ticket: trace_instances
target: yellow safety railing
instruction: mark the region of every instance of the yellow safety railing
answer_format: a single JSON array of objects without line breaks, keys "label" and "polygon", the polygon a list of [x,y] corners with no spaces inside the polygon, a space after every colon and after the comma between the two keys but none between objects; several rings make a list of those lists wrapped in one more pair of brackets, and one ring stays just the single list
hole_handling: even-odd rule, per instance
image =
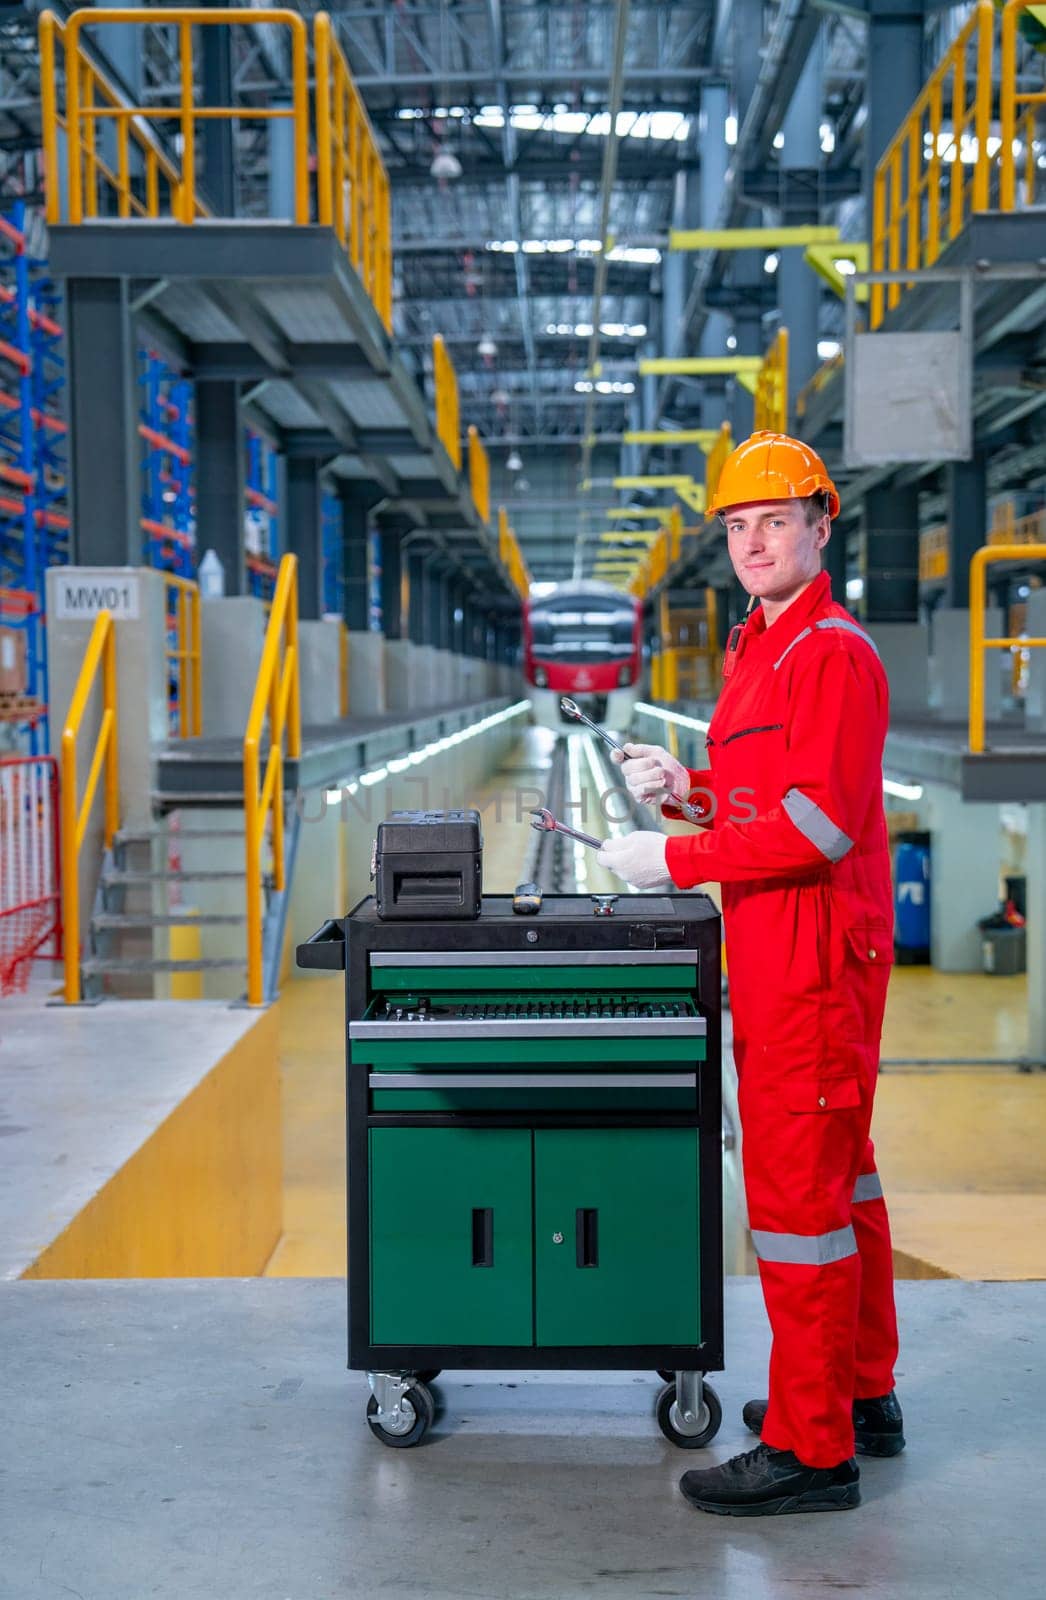
[{"label": "yellow safety railing", "polygon": [[[992,60],[995,14],[990,0],[980,0],[950,48],[942,58],[876,167],[873,189],[871,270],[876,271],[933,266],[946,246],[957,236],[971,213],[988,209],[991,159],[988,143],[992,112]],[[886,310],[898,305],[904,284],[872,285],[870,322],[873,329],[880,327]]]},{"label": "yellow safety railing", "polygon": [[433,339],[433,371],[436,425],[437,435],[456,470],[460,471],[462,463],[459,396],[456,372],[442,336],[437,333]]},{"label": "yellow safety railing", "polygon": [[170,573],[164,573],[168,632],[173,628],[176,643],[167,643],[166,657],[177,685],[178,721],[178,734],[180,738],[198,737],[202,730],[202,665],[200,595],[198,582]]},{"label": "yellow safety railing", "polygon": [[999,155],[1000,168],[999,191],[1000,208],[1005,211],[1013,211],[1018,205],[1018,146],[1022,148],[1024,161],[1024,193],[1021,202],[1028,207],[1035,203],[1036,177],[1035,142],[1039,107],[1046,105],[1046,85],[1037,90],[1022,89],[1019,76],[1018,41],[1021,16],[1030,10],[1041,21],[1043,8],[1040,0],[1007,0],[1001,22],[1000,90],[999,105],[1001,141]]},{"label": "yellow safety railing", "polygon": [[796,415],[798,420],[802,420],[812,399],[831,379],[834,373],[841,369],[845,363],[844,353],[841,349],[837,354],[822,363],[796,397]]},{"label": "yellow safety railing", "polygon": [[[297,558],[289,553],[281,560],[243,746],[245,840],[246,844],[247,1003],[258,1006],[264,1002],[262,903],[262,847],[268,816],[272,817],[272,883],[276,892],[285,888],[283,755],[296,760],[301,750],[299,675]],[[261,741],[268,722],[268,752],[263,780],[261,776]]]},{"label": "yellow safety railing", "polygon": [[320,222],[333,226],[388,330],[392,329],[392,299],[391,211],[389,181],[363,101],[326,13],[320,12],[315,19],[316,127],[318,211]]},{"label": "yellow safety railing", "polygon": [[946,578],[949,571],[949,540],[947,525],[934,525],[922,531],[919,538],[919,582],[930,582]]},{"label": "yellow safety railing", "polygon": [[[44,11],[39,24],[42,137],[46,179],[46,219],[51,226],[63,221],[78,222],[97,216],[102,193],[107,189],[115,199],[117,216],[159,216],[163,205],[171,215],[181,215],[181,174],[142,115],[126,105],[107,76],[84,51],[77,38],[69,54],[67,29],[52,12]],[[98,151],[98,120],[104,115],[116,119],[114,167]],[[76,113],[71,129],[69,116],[59,108],[58,86],[64,77],[67,109],[71,92]],[[59,157],[59,134],[67,136],[66,168]],[[68,193],[64,197],[60,173],[69,171]],[[140,166],[140,177],[135,181],[133,166]],[[206,214],[202,202],[196,201],[199,212]]]},{"label": "yellow safety railing", "polygon": [[[79,1003],[81,995],[79,922],[80,918],[79,874],[80,854],[103,766],[105,771],[104,842],[108,850],[119,825],[118,739],[115,628],[110,612],[102,610],[95,621],[71,701],[61,740],[61,823],[62,913],[64,930],[64,993],[67,1003]],[[77,801],[77,740],[91,692],[101,669],[101,717],[81,802]]]},{"label": "yellow safety railing", "polygon": [[788,421],[788,329],[781,326],[767,352],[757,375],[754,400],[754,426],[756,430],[787,432]]},{"label": "yellow safety railing", "polygon": [[[294,222],[307,225],[314,215],[310,187],[314,154],[316,217],[335,231],[385,327],[391,332],[392,294],[391,211],[389,181],[363,103],[325,12],[318,13],[314,23],[315,118],[310,99],[307,23],[299,13],[287,8],[175,7],[89,8],[74,12],[63,25],[53,13],[44,11],[40,23],[42,136],[47,176],[46,216],[49,223],[82,223],[102,215],[170,219],[186,224],[212,215],[196,187],[199,124],[205,121],[262,122],[285,120],[293,124]],[[204,27],[257,28],[283,29],[289,36],[290,78],[287,104],[199,105],[196,73],[198,30]],[[178,89],[171,105],[129,104],[92,59],[92,30],[113,26],[165,26],[173,40]],[[168,148],[158,135],[157,127],[169,124],[173,137]],[[109,142],[99,132],[109,124],[115,130]]]},{"label": "yellow safety railing", "polygon": [[1013,502],[1006,502],[997,509],[987,539],[988,545],[1009,544],[1033,544],[1046,542],[1046,510],[1040,510],[1017,518]]},{"label": "yellow safety railing", "polygon": [[[48,222],[68,221],[77,224],[97,216],[104,191],[115,194],[119,216],[168,216],[187,225],[208,212],[196,193],[197,124],[203,120],[294,120],[295,222],[309,221],[309,108],[306,22],[299,14],[286,9],[251,9],[249,19],[232,12],[199,7],[137,8],[88,8],[72,12],[62,31],[54,15],[46,11],[40,20],[43,135],[48,172]],[[205,26],[242,26],[249,24],[289,29],[291,48],[291,105],[258,107],[246,104],[224,107],[196,105],[194,56],[195,30]],[[95,65],[83,38],[85,30],[115,26],[153,26],[161,22],[176,33],[177,105],[127,104]],[[115,170],[98,155],[99,127],[107,121],[115,125],[117,164]],[[65,117],[60,121],[57,100],[54,43],[59,37],[65,48]],[[163,122],[173,122],[180,149],[174,158],[162,153],[151,127]],[[57,128],[63,125],[68,147],[66,214],[62,215],[62,186],[55,180],[59,169]],[[145,169],[140,180],[134,177],[131,144],[139,146]]]},{"label": "yellow safety railing", "polygon": [[471,424],[468,429],[468,449],[470,489],[473,501],[482,521],[488,525],[490,521],[490,470],[489,457],[476,426]]},{"label": "yellow safety railing", "polygon": [[717,487],[720,474],[725,461],[732,452],[734,445],[730,423],[724,421],[716,441],[709,452],[706,461],[706,507],[711,503]]},{"label": "yellow safety railing", "polygon": [[969,706],[968,747],[971,754],[983,754],[985,747],[985,652],[989,649],[1027,651],[1034,648],[1046,648],[1046,638],[1032,638],[1021,636],[985,638],[985,614],[987,603],[986,570],[989,564],[1005,561],[1046,560],[1046,543],[1032,545],[1022,544],[987,545],[975,552],[970,565],[969,594],[970,616]]},{"label": "yellow safety railing", "polygon": [[348,629],[345,623],[341,622],[339,626],[339,715],[342,720],[347,719],[349,712],[349,638]]},{"label": "yellow safety railing", "polygon": [[498,512],[499,557],[508,571],[514,585],[521,597],[526,597],[530,587],[530,576],[516,537],[509,524],[506,507],[500,506]]}]

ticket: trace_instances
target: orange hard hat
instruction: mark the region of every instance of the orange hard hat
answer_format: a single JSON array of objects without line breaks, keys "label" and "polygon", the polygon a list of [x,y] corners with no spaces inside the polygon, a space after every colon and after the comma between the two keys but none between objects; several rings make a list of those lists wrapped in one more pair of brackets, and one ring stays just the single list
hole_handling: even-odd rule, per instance
[{"label": "orange hard hat", "polygon": [[820,493],[826,494],[829,517],[836,519],[840,509],[839,496],[821,458],[804,443],[785,434],[767,431],[754,433],[734,450],[724,463],[706,515],[711,515],[727,508],[748,503],[789,499],[804,499]]}]

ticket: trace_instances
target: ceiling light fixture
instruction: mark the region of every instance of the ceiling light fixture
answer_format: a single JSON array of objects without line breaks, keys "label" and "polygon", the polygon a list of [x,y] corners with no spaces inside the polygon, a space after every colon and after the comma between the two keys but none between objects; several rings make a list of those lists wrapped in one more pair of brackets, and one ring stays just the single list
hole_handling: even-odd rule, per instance
[{"label": "ceiling light fixture", "polygon": [[441,183],[460,178],[462,174],[462,167],[460,161],[453,152],[443,147],[438,147],[434,155],[430,167],[430,175]]}]

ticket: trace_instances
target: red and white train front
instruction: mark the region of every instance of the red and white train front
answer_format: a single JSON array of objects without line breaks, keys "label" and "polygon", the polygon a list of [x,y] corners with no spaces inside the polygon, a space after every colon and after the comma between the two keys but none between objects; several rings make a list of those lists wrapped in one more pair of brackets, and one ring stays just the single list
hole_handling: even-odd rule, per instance
[{"label": "red and white train front", "polygon": [[637,697],[641,665],[641,611],[637,599],[597,580],[562,583],[551,593],[527,600],[524,610],[524,677],[535,723],[560,731],[570,725],[558,707],[562,695],[572,698],[588,716],[601,725],[622,731],[628,729]]}]

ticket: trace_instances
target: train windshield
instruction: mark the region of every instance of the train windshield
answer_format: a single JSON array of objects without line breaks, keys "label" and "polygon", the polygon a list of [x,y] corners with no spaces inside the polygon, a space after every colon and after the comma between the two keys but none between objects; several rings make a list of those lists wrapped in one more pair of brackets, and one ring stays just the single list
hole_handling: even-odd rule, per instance
[{"label": "train windshield", "polygon": [[559,603],[547,602],[531,610],[532,651],[534,655],[544,660],[583,661],[591,663],[610,662],[630,657],[634,650],[634,611],[612,600],[593,596],[564,597]]}]

